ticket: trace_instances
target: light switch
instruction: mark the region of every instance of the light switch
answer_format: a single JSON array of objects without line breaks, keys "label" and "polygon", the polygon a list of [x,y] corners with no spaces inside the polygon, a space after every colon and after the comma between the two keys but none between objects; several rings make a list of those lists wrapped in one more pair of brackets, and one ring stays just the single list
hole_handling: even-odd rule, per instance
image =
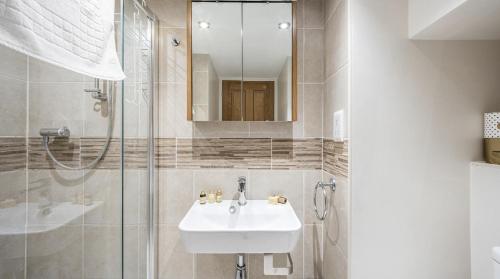
[{"label": "light switch", "polygon": [[334,112],[333,127],[333,135],[334,139],[339,140],[343,140],[345,136],[344,121],[344,110],[341,110]]}]

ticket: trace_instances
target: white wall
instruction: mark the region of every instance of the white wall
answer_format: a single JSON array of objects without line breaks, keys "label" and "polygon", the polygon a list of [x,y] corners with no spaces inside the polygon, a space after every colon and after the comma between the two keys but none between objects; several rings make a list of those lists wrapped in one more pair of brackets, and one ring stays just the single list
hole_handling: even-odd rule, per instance
[{"label": "white wall", "polygon": [[466,279],[470,277],[469,249],[469,161],[481,159],[482,112],[500,110],[500,42],[475,42],[411,41],[407,39],[408,21],[407,15],[408,7],[407,1],[395,0],[352,0],[350,5],[351,39],[351,136],[352,168],[351,217],[352,225],[350,262],[352,279]]}]

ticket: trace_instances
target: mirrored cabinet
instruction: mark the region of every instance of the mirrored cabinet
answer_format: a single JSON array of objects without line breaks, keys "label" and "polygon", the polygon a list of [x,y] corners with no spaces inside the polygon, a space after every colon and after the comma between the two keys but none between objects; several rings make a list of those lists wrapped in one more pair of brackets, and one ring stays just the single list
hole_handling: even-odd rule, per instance
[{"label": "mirrored cabinet", "polygon": [[188,5],[188,120],[199,121],[295,121],[297,117],[297,47],[296,22],[295,18],[296,2],[261,2],[257,1],[245,2],[229,2],[192,1]]}]

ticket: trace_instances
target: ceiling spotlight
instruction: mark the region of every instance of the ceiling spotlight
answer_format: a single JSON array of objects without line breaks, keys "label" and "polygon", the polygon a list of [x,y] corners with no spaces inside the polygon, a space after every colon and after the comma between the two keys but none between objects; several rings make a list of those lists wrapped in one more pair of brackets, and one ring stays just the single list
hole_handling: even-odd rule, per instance
[{"label": "ceiling spotlight", "polygon": [[279,23],[278,27],[283,30],[291,28],[290,27],[290,23],[288,22],[281,22],[283,23]]},{"label": "ceiling spotlight", "polygon": [[202,29],[206,29],[210,28],[210,24],[209,22],[201,21],[199,22],[198,23],[200,28]]}]

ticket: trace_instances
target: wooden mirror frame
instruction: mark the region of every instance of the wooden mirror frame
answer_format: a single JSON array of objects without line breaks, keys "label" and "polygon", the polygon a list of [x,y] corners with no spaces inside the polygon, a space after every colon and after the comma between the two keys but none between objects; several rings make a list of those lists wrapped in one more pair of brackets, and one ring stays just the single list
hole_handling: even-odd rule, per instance
[{"label": "wooden mirror frame", "polygon": [[[292,5],[292,121],[297,121],[298,113],[298,95],[297,72],[298,67],[297,44],[297,1],[289,1]],[[187,121],[193,121],[192,104],[193,100],[192,79],[192,0],[187,0],[187,5],[187,53]]]}]

